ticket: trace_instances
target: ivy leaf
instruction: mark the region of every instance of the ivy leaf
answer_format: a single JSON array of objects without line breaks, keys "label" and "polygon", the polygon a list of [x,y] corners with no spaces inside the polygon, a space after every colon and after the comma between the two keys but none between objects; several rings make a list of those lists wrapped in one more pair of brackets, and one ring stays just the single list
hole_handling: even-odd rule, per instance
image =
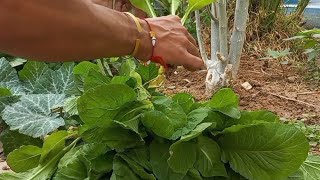
[{"label": "ivy leaf", "polygon": [[11,131],[8,129],[7,129],[3,131],[0,136],[0,139],[3,144],[4,151],[5,155],[7,155],[11,152],[20,147],[24,145],[32,145],[36,146],[41,147],[43,142],[41,139],[37,138],[33,138],[29,136],[22,134],[16,131]]},{"label": "ivy leaf", "polygon": [[30,93],[31,93],[35,92],[37,88],[36,86],[39,85],[40,82],[39,82],[43,75],[49,72],[49,70],[50,70],[46,64],[47,63],[42,62],[28,61],[24,66],[22,70],[20,71],[19,72],[19,76],[21,80],[22,80],[27,92]]},{"label": "ivy leaf", "polygon": [[75,86],[74,77],[73,73],[74,63],[65,63],[57,70],[51,70],[51,69],[46,73],[43,76],[39,81],[39,83],[36,88],[36,93],[41,94],[70,94]]},{"label": "ivy leaf", "polygon": [[92,125],[96,123],[96,122],[109,120],[110,121],[115,117],[120,110],[121,107],[127,103],[131,102],[136,100],[136,94],[133,89],[126,85],[120,84],[111,84],[107,85],[103,85],[96,88],[90,90],[83,95],[81,97],[78,101],[78,108],[79,114],[83,122],[87,124]]},{"label": "ivy leaf", "polygon": [[13,68],[11,66],[8,61],[4,58],[0,58],[0,87],[10,89],[13,93],[15,95],[20,95],[24,94],[24,90],[23,86],[21,86],[16,70]]},{"label": "ivy leaf", "polygon": [[239,104],[239,98],[231,89],[227,88],[219,90],[217,93],[215,93],[212,98],[208,103],[207,106],[213,109],[214,110],[222,113],[236,119],[239,119],[241,116],[240,112],[238,108]]},{"label": "ivy leaf", "polygon": [[201,174],[204,177],[222,176],[227,177],[227,173],[223,163],[221,161],[221,153],[219,145],[214,141],[208,137],[200,136],[199,138],[198,136],[197,149],[197,159],[194,166]]},{"label": "ivy leaf", "polygon": [[151,4],[150,0],[130,0],[131,4],[137,8],[142,10],[148,14],[150,18],[151,17],[156,17],[156,15],[152,5]]},{"label": "ivy leaf", "polygon": [[150,146],[150,162],[154,175],[160,180],[182,180],[185,175],[186,174],[175,173],[169,166],[167,162],[168,158],[170,157],[169,150],[170,144],[166,143],[159,143],[154,140]]},{"label": "ivy leaf", "polygon": [[32,169],[38,166],[42,151],[42,149],[36,146],[29,145],[27,146],[21,146],[20,148],[15,150],[9,154],[7,158],[7,162],[11,169],[15,172],[24,172],[30,169]]},{"label": "ivy leaf", "polygon": [[301,169],[304,175],[304,179],[307,180],[315,180],[320,179],[320,157],[318,156],[313,155],[309,155],[307,159],[303,164],[300,169]]},{"label": "ivy leaf", "polygon": [[259,179],[263,180],[276,179],[283,179],[289,176],[298,170],[300,165],[304,162],[308,154],[309,146],[308,142],[304,134],[294,127],[282,124],[274,123],[267,123],[263,124],[259,124],[241,128],[236,131],[231,131],[225,132],[225,134],[220,140],[220,144],[223,151],[223,159],[225,162],[229,162],[232,169],[249,179]]},{"label": "ivy leaf", "polygon": [[52,112],[52,109],[58,107],[62,105],[64,100],[64,95],[57,95],[49,94],[45,95],[42,94],[38,95],[26,95],[21,97],[20,101],[16,103],[11,106],[8,106],[4,109],[2,118],[10,127],[11,130],[19,130],[20,133],[34,137],[38,137],[43,136],[55,130],[59,127],[65,125],[63,118],[59,117],[60,116],[58,113]]}]

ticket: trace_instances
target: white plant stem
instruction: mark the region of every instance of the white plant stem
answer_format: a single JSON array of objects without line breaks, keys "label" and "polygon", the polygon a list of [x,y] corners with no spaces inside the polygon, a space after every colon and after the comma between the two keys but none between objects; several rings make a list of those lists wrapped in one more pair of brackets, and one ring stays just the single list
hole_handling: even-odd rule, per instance
[{"label": "white plant stem", "polygon": [[225,68],[225,67],[228,63],[226,59],[228,55],[228,26],[227,11],[226,6],[227,8],[226,1],[227,0],[219,0],[218,4],[219,8],[218,7],[219,21],[219,28],[220,46],[220,52],[221,58],[225,59],[224,60],[220,59],[222,60],[223,68]]},{"label": "white plant stem", "polygon": [[231,37],[231,41],[229,57],[230,63],[233,65],[232,70],[232,75],[234,79],[238,76],[237,75],[239,69],[241,56],[245,39],[246,31],[246,25],[249,14],[248,13],[249,1],[251,0],[237,0],[236,4],[235,17],[233,32]]},{"label": "white plant stem", "polygon": [[196,24],[197,38],[199,46],[200,53],[205,65],[207,66],[208,64],[208,57],[206,52],[204,43],[201,30],[201,23],[200,14],[198,10],[196,12],[195,10]]}]

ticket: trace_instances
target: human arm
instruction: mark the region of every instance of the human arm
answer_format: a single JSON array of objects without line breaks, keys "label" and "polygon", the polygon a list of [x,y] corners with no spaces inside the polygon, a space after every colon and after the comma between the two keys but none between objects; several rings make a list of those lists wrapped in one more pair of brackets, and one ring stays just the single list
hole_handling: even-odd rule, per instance
[{"label": "human arm", "polygon": [[[137,37],[142,39],[141,47],[136,57],[139,59],[146,60],[151,56],[151,44],[149,36],[149,30],[147,25],[142,19],[140,22],[143,26],[144,31],[139,34],[132,19],[124,14],[94,3],[90,0],[57,0],[53,1],[49,0],[34,0],[30,1],[20,0],[0,0],[0,51],[14,55],[36,60],[57,61],[63,61],[85,60],[106,57],[111,57],[128,55],[132,53]],[[158,45],[154,54],[163,56],[166,61],[170,64],[183,65],[192,69],[198,69],[202,64],[193,41],[190,38],[183,26],[178,23],[179,19],[173,16],[151,19],[149,19],[151,23],[158,35]],[[173,52],[173,48],[180,49]]]}]

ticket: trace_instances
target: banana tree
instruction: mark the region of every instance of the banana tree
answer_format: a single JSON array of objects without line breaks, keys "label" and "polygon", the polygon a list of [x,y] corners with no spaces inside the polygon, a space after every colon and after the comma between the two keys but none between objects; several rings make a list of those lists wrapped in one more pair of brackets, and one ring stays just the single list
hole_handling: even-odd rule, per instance
[{"label": "banana tree", "polygon": [[[188,5],[182,18],[182,24],[184,24],[191,13],[195,11],[197,32],[197,37],[202,58],[207,68],[208,73],[205,81],[206,85],[207,93],[210,94],[221,87],[229,85],[232,79],[236,78],[240,63],[241,55],[245,38],[246,24],[248,17],[248,9],[250,0],[237,0],[236,4],[234,25],[232,35],[230,40],[228,40],[228,31],[227,4],[227,0],[189,0]],[[211,14],[212,19],[211,24],[211,56],[209,58],[205,50],[204,42],[201,33],[201,22],[199,10],[209,5],[211,4]],[[147,13],[151,17],[156,17],[156,14],[153,8],[151,0],[130,0],[133,5]],[[170,10],[172,15],[175,15],[178,8],[183,0],[160,0],[170,4]],[[228,45],[230,41],[230,47]]]}]

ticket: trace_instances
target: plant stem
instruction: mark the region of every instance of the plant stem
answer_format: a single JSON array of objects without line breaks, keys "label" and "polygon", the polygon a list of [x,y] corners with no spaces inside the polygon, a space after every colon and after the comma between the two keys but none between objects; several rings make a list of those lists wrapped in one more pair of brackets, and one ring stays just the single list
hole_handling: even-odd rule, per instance
[{"label": "plant stem", "polygon": [[197,36],[200,52],[201,56],[202,56],[202,60],[204,61],[205,65],[208,65],[208,59],[207,54],[205,48],[204,42],[202,37],[201,26],[201,20],[199,10],[195,11],[196,22],[196,26]]},{"label": "plant stem", "polygon": [[[211,60],[217,60],[217,54],[220,48],[219,27],[219,21],[215,20],[211,20]],[[217,4],[213,3],[211,5],[211,14],[215,17],[213,18],[217,19],[217,14],[216,5]]]},{"label": "plant stem", "polygon": [[230,62],[233,66],[232,73],[234,80],[237,76],[237,74],[239,69],[241,56],[245,39],[246,31],[246,24],[249,14],[248,15],[249,0],[237,0],[236,4],[235,17],[234,26],[232,35],[231,40],[230,50],[229,57]]},{"label": "plant stem", "polygon": [[[228,26],[227,13],[226,6],[227,8],[226,1],[227,0],[219,0],[218,6],[219,6],[218,10],[219,16],[219,28],[220,46],[220,51],[221,55],[225,58],[227,58],[228,54],[228,38],[227,40],[228,32]],[[224,62],[226,63],[221,63],[226,65],[229,62]],[[223,68],[224,69],[225,65]]]}]

